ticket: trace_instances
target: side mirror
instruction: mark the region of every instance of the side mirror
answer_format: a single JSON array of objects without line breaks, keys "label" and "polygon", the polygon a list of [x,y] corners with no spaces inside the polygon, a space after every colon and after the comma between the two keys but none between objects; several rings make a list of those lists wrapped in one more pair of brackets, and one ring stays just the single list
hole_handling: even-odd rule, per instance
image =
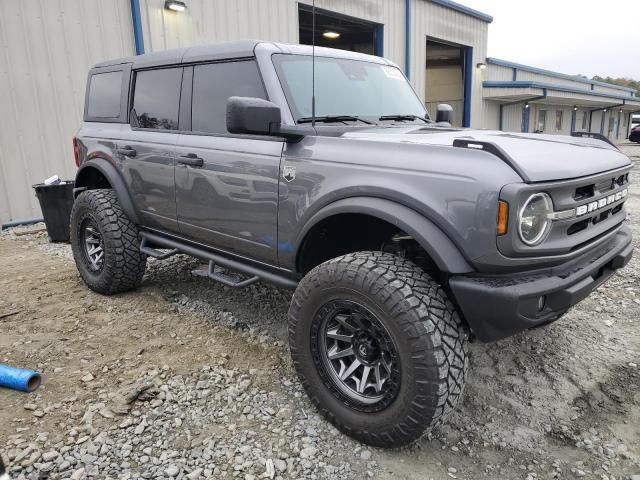
[{"label": "side mirror", "polygon": [[436,123],[447,123],[451,125],[453,114],[453,108],[448,104],[438,104],[437,108]]},{"label": "side mirror", "polygon": [[286,127],[281,125],[281,112],[280,107],[273,103],[264,99],[249,97],[240,97],[234,96],[227,99],[226,120],[227,129],[230,133],[237,134],[263,135],[283,137],[294,140],[300,140],[304,135],[298,127]]}]

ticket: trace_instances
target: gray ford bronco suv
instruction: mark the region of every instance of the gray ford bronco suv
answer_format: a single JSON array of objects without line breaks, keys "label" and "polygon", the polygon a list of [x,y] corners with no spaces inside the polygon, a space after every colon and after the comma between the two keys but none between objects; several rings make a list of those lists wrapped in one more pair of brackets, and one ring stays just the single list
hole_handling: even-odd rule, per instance
[{"label": "gray ford bronco suv", "polygon": [[566,137],[451,128],[444,105],[434,122],[398,67],[383,58],[330,49],[312,47],[255,41],[244,41],[147,54],[98,64],[89,71],[83,125],[73,143],[78,170],[70,231],[74,257],[83,280],[94,292],[113,294],[137,287],[143,278],[147,257],[162,259],[180,252],[209,262],[208,276],[231,287],[243,287],[261,280],[294,290],[288,321],[290,350],[299,379],[318,410],[342,431],[364,442],[385,448],[407,444],[443,421],[461,397],[469,364],[468,341],[490,342],[556,320],[628,262],[632,254],[630,230],[625,224],[630,160],[603,137],[587,133]]}]

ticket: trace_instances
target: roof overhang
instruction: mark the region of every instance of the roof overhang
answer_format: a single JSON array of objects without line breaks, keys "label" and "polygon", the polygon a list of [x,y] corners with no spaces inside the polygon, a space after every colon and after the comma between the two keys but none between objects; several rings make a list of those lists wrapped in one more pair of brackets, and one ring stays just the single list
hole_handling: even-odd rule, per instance
[{"label": "roof overhang", "polygon": [[635,111],[640,109],[640,98],[606,93],[570,87],[563,85],[532,81],[483,81],[483,99],[506,103],[513,103],[531,101],[537,103],[597,108],[617,107],[625,111]]}]

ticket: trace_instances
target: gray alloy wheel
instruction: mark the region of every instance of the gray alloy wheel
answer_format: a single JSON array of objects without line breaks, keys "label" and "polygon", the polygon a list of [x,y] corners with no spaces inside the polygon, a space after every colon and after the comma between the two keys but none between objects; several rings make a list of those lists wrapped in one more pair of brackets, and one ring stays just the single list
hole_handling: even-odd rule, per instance
[{"label": "gray alloy wheel", "polygon": [[83,221],[81,228],[81,242],[83,249],[84,258],[89,268],[94,272],[100,272],[104,266],[104,244],[102,235],[100,232],[94,219],[90,217]]},{"label": "gray alloy wheel", "polygon": [[319,328],[317,338],[319,343],[318,354],[314,358],[318,368],[324,368],[328,375],[342,394],[353,402],[354,408],[364,411],[379,410],[391,403],[397,394],[400,374],[397,349],[385,326],[372,312],[362,305],[353,301],[333,300],[324,305],[318,312]]}]

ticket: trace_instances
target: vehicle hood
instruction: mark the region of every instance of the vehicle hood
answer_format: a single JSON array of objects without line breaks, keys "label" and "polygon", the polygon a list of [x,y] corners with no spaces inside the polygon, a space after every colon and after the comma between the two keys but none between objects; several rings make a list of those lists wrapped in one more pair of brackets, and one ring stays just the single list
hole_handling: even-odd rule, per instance
[{"label": "vehicle hood", "polygon": [[596,174],[630,165],[630,159],[613,146],[604,141],[592,138],[554,135],[515,133],[495,131],[412,126],[406,127],[372,128],[346,132],[343,137],[375,141],[444,146],[461,149],[460,155],[464,155],[464,148],[453,147],[454,140],[459,139],[482,142],[489,142],[497,146],[507,156],[503,160],[511,166],[527,183],[571,179]]}]

